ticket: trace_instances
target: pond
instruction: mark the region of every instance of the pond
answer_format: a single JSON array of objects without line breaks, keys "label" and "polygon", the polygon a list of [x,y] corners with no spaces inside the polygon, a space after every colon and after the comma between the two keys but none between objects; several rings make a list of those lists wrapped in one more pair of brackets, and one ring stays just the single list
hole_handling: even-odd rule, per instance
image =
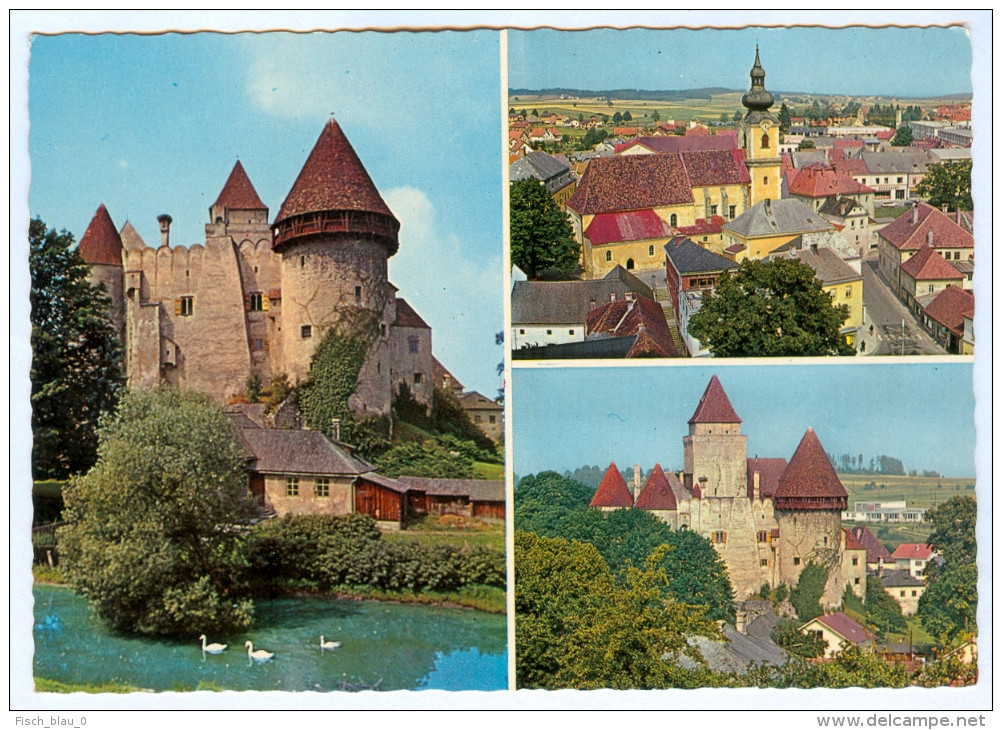
[{"label": "pond", "polygon": [[[507,688],[506,617],[470,610],[409,604],[302,597],[255,601],[255,624],[245,633],[229,636],[210,635],[208,641],[228,644],[227,650],[217,655],[202,653],[200,641],[140,638],[110,633],[92,613],[86,600],[61,586],[38,585],[34,586],[34,676],[72,684],[119,683],[156,691],[184,691],[201,689],[246,690],[327,691],[374,688],[381,690],[420,689],[469,690],[499,690]],[[250,661],[244,643],[247,639],[275,656],[264,663]],[[338,649],[321,651],[320,636],[342,643]]]}]

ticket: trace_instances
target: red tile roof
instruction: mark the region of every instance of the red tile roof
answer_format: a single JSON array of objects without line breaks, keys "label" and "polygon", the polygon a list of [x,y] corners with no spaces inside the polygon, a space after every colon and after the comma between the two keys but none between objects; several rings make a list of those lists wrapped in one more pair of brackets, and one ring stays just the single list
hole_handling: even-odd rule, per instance
[{"label": "red tile roof", "polygon": [[267,208],[260,199],[254,187],[248,177],[240,161],[238,160],[217,199],[212,207],[223,207],[227,209],[259,210]]},{"label": "red tile roof", "polygon": [[589,165],[567,205],[582,215],[678,205],[692,204],[694,200],[686,173],[680,157],[676,154],[658,154],[595,158]]},{"label": "red tile roof", "polygon": [[584,232],[593,245],[598,245],[623,241],[636,241],[659,238],[665,238],[671,236],[671,229],[653,210],[647,210],[597,214]]},{"label": "red tile roof", "polygon": [[834,195],[852,195],[875,192],[872,188],[857,182],[846,173],[837,171],[833,166],[816,163],[800,170],[798,174],[789,185],[789,194],[815,198],[824,198]]},{"label": "red tile roof", "polygon": [[713,215],[708,222],[705,218],[696,219],[694,226],[680,226],[677,231],[686,236],[691,236],[715,234],[721,233],[724,220],[720,215]]},{"label": "red tile roof", "polygon": [[79,252],[84,261],[89,264],[105,264],[123,266],[122,253],[123,245],[120,235],[116,229],[105,206],[101,203],[78,245]]},{"label": "red tile roof", "polygon": [[874,638],[874,634],[844,613],[838,612],[819,616],[816,620],[822,623],[853,645],[859,645]]},{"label": "red tile roof", "polygon": [[923,310],[925,315],[959,334],[963,331],[964,320],[965,316],[973,318],[974,312],[974,293],[956,286],[950,285],[940,292]]},{"label": "red tile roof", "polygon": [[659,463],[658,463],[647,480],[634,506],[641,509],[656,510],[677,510],[677,501],[668,479]]},{"label": "red tile roof", "polygon": [[338,124],[332,119],[327,123],[278,214],[276,223],[291,217],[316,212],[345,210],[370,212],[392,217],[392,213],[382,198],[354,150]]},{"label": "red tile roof", "polygon": [[715,186],[733,184],[746,184],[751,181],[744,162],[744,151],[735,148],[727,150],[711,150],[689,151],[680,154],[688,174],[691,186],[698,187]]},{"label": "red tile roof", "polygon": [[406,301],[405,299],[397,297],[396,300],[396,318],[392,325],[397,326],[430,329],[430,327]]},{"label": "red tile roof", "polygon": [[753,498],[754,484],[754,473],[758,470],[760,485],[760,495],[764,498],[772,497],[778,485],[779,480],[787,465],[787,460],[783,458],[756,458],[747,459],[747,493],[749,498]]},{"label": "red tile roof", "polygon": [[590,503],[590,507],[633,507],[633,497],[615,463],[610,463],[595,494]]},{"label": "red tile roof", "polygon": [[933,247],[926,245],[900,266],[901,270],[907,273],[916,281],[922,281],[963,280],[965,275],[944,259]]},{"label": "red tile roof", "polygon": [[855,525],[850,530],[867,552],[866,559],[868,563],[879,563],[881,559],[885,562],[889,562],[893,560],[892,555],[866,525]]},{"label": "red tile roof", "polygon": [[597,307],[588,313],[586,321],[586,331],[588,336],[597,335],[606,335],[610,337],[638,336],[626,357],[652,356],[657,357],[678,357],[663,310],[659,304],[643,296],[635,296],[632,300],[618,299]]},{"label": "red tile roof", "polygon": [[932,248],[973,248],[974,242],[971,234],[939,209],[921,201],[915,208],[906,212],[880,230],[878,235],[899,250],[918,250],[929,241],[929,233],[932,233]]},{"label": "red tile roof", "polygon": [[464,387],[460,381],[435,357],[433,355],[433,381],[436,386],[462,391]]},{"label": "red tile roof", "polygon": [[[824,450],[813,429],[808,428],[780,479],[773,497],[774,506],[779,509],[845,509],[848,495],[836,474]],[[820,500],[815,504],[812,500]]]},{"label": "red tile roof", "polygon": [[865,548],[857,537],[853,533],[851,529],[843,529],[845,537],[845,550],[865,550]]},{"label": "red tile roof", "polygon": [[901,543],[895,550],[892,555],[893,559],[908,559],[927,560],[931,557],[932,553],[930,546],[926,544],[908,543]]},{"label": "red tile roof", "polygon": [[736,414],[717,376],[713,375],[693,415],[687,423],[741,423],[741,419]]}]

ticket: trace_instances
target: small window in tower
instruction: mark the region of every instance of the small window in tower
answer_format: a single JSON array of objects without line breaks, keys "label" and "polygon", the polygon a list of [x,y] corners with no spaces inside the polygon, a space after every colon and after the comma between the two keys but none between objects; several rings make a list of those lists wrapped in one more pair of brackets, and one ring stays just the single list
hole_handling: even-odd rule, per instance
[{"label": "small window in tower", "polygon": [[361,301],[361,286],[355,286],[355,303],[360,305]]},{"label": "small window in tower", "polygon": [[763,179],[763,185],[767,185],[769,184],[769,180],[768,176],[764,176]]},{"label": "small window in tower", "polygon": [[423,374],[420,372],[415,372],[413,375],[413,380],[415,385],[421,384],[423,379]]},{"label": "small window in tower", "polygon": [[793,560],[793,565],[795,566],[799,566],[801,561],[800,557],[794,557]]},{"label": "small window in tower", "polygon": [[722,544],[726,542],[726,532],[722,531],[715,531],[712,535],[712,541],[718,544]]},{"label": "small window in tower", "polygon": [[301,268],[305,266],[305,256],[301,256],[300,259]]},{"label": "small window in tower", "polygon": [[189,316],[193,315],[193,304],[194,296],[182,296],[180,299],[180,308],[179,314],[182,316]]},{"label": "small window in tower", "polygon": [[385,323],[381,323],[380,326],[381,337],[385,337],[387,333],[387,328]]},{"label": "small window in tower", "polygon": [[762,543],[768,542],[769,532],[764,530],[762,530],[757,532],[757,542]]},{"label": "small window in tower", "polygon": [[495,424],[496,422],[496,416],[494,415],[488,415],[489,421],[490,424]]},{"label": "small window in tower", "polygon": [[254,268],[254,272],[255,274],[258,273],[258,266],[255,266]]},{"label": "small window in tower", "polygon": [[263,311],[262,294],[259,292],[250,294],[248,298],[248,311]]},{"label": "small window in tower", "polygon": [[763,567],[767,567],[768,565],[768,560],[764,558],[760,560],[760,566]]},{"label": "small window in tower", "polygon": [[853,566],[857,566],[858,564],[858,559],[857,557],[853,557],[852,560],[852,564]]},{"label": "small window in tower", "polygon": [[312,337],[312,325],[301,325],[301,335],[302,339],[307,339]]},{"label": "small window in tower", "polygon": [[769,137],[768,133],[762,134],[761,144],[762,148],[769,148],[770,144],[769,141]]},{"label": "small window in tower", "polygon": [[855,579],[854,577],[854,583],[855,585],[859,585],[860,584],[860,580],[857,576]]},{"label": "small window in tower", "polygon": [[612,252],[607,250],[605,253],[605,261],[607,262],[611,262],[612,260]]},{"label": "small window in tower", "polygon": [[409,337],[408,340],[408,349],[409,353],[414,354],[419,353],[419,339],[416,337]]}]

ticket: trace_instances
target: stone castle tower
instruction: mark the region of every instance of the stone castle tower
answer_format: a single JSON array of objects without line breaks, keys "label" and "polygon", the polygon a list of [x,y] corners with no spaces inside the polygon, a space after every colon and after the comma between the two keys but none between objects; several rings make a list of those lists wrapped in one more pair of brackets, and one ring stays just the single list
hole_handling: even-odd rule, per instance
[{"label": "stone castle tower", "polygon": [[130,387],[151,387],[161,382],[199,389],[223,400],[244,391],[247,377],[256,370],[265,385],[280,372],[294,383],[306,378],[315,349],[327,332],[361,333],[370,343],[351,404],[358,414],[387,414],[395,386],[404,381],[418,400],[431,404],[433,365],[430,328],[396,291],[388,278],[388,258],[397,251],[399,226],[337,122],[329,120],[273,222],[239,160],[210,209],[204,244],[170,246],[170,215],[159,215],[161,239],[158,248],[147,246],[129,222],[119,234],[102,204],[79,246],[85,261],[91,264],[92,280],[104,282],[112,299],[112,313],[126,352],[126,376]]},{"label": "stone castle tower", "polygon": [[745,209],[765,199],[778,200],[781,196],[781,162],[779,148],[779,122],[769,111],[774,102],[774,96],[765,89],[765,72],[759,60],[758,46],[751,74],[751,89],[742,96],[742,105],[748,110],[739,126],[739,137],[741,146],[745,153],[745,163],[751,178],[750,193],[751,199]]},{"label": "stone castle tower", "polygon": [[689,422],[689,434],[683,438],[684,456],[683,484],[691,492],[697,487],[701,497],[734,497],[747,494],[747,437],[740,432],[741,419],[737,416],[716,375],[714,374]]}]

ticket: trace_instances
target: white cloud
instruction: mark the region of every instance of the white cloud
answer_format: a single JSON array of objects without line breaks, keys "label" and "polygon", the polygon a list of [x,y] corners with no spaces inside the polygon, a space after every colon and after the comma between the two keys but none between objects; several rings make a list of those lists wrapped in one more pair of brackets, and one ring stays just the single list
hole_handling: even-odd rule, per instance
[{"label": "white cloud", "polygon": [[455,234],[438,231],[434,205],[423,191],[407,185],[386,191],[382,196],[401,223],[399,252],[389,261],[391,282],[399,288],[398,296],[405,298],[433,328],[433,348],[436,356],[469,389],[475,389],[490,397],[496,396],[497,382],[496,366],[503,356],[501,348],[495,345],[494,334],[503,328],[503,295],[501,277],[501,252],[482,260],[471,256],[470,251]]},{"label": "white cloud", "polygon": [[124,159],[119,159],[117,164],[119,168],[124,169],[128,169],[130,166],[128,160]]}]

